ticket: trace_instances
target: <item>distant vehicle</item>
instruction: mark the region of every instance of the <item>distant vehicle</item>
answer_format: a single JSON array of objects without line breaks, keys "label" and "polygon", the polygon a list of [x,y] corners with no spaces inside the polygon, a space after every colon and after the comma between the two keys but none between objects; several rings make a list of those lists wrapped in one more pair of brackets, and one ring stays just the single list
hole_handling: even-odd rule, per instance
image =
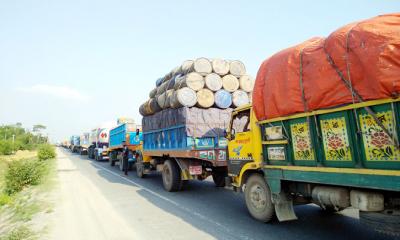
[{"label": "distant vehicle", "polygon": [[[130,171],[134,165],[136,161],[136,157],[137,153],[141,148],[142,135],[141,128],[132,122],[124,123],[120,122],[118,126],[110,130],[109,146],[108,150],[110,166],[114,166],[117,161],[121,171],[124,171],[127,167]],[[128,166],[124,166],[123,159],[123,143],[124,141],[129,150]]]},{"label": "distant vehicle", "polygon": [[108,158],[108,154],[107,147],[108,149],[109,132],[109,128],[95,128],[90,132],[89,141],[90,145],[88,148],[88,156],[90,159],[94,159],[98,161],[100,161]]},{"label": "distant vehicle", "polygon": [[77,153],[80,146],[80,136],[76,135],[74,135],[70,137],[70,143],[69,148],[73,153]]},{"label": "distant vehicle", "polygon": [[80,137],[80,143],[78,147],[77,148],[77,153],[81,154],[79,155],[84,155],[88,153],[88,149],[90,144],[89,143],[89,133],[83,133]]}]

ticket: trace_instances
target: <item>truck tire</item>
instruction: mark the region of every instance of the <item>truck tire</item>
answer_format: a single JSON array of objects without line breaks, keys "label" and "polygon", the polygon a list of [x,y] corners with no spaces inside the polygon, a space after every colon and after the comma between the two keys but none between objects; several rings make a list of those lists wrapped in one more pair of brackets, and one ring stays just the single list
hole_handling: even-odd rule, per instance
[{"label": "truck tire", "polygon": [[137,152],[136,155],[136,164],[135,162],[136,169],[136,173],[139,178],[144,178],[145,175],[144,170],[143,157],[141,153],[142,152]]},{"label": "truck tire", "polygon": [[174,161],[170,160],[165,160],[162,172],[163,185],[166,191],[170,192],[179,191],[182,186],[180,170],[178,165]]},{"label": "truck tire", "polygon": [[384,212],[366,212],[360,211],[359,215],[360,219],[360,222],[366,226],[367,227],[381,233],[392,236],[396,237],[400,237],[400,215],[392,214],[388,214]]},{"label": "truck tire", "polygon": [[218,187],[225,187],[225,177],[227,177],[227,172],[226,168],[214,168],[212,173],[212,177],[214,182],[217,188]]},{"label": "truck tire", "polygon": [[275,212],[273,203],[272,203],[270,190],[262,175],[260,174],[252,174],[248,179],[246,183],[245,191],[245,200],[247,208],[251,216],[256,219],[263,222],[269,222],[273,217]]},{"label": "truck tire", "polygon": [[224,187],[225,185],[225,176],[224,174],[220,172],[217,172],[212,174],[212,178],[217,188],[218,187]]}]

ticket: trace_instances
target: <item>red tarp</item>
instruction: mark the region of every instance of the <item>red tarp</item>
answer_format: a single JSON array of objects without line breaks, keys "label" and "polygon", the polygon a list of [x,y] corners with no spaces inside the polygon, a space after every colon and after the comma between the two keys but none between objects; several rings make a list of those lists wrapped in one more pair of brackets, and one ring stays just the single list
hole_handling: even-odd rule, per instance
[{"label": "red tarp", "polygon": [[328,38],[314,38],[300,44],[277,53],[263,62],[258,72],[253,93],[253,106],[258,120],[263,120],[281,116],[286,116],[291,114],[333,107],[358,101],[358,97],[352,97],[351,92],[341,78],[339,72],[343,75],[344,80],[351,84],[352,88],[360,95],[363,100],[369,100],[393,97],[399,96],[400,90],[400,14],[390,14],[347,25],[330,34]]}]

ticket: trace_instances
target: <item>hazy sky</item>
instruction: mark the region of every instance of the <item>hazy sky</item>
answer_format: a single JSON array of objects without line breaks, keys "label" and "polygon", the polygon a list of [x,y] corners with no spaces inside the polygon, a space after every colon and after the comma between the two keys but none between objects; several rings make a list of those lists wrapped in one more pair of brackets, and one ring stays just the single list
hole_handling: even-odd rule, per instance
[{"label": "hazy sky", "polygon": [[60,140],[89,130],[106,121],[114,121],[120,116],[134,117],[138,123],[141,119],[138,108],[148,97],[148,93],[154,86],[154,81],[185,60],[203,56],[243,60],[250,75],[255,76],[261,62],[275,52],[315,36],[325,36],[344,24],[382,14],[400,11],[400,1],[282,1],[199,1],[120,1],[82,0],[54,1],[36,0],[24,1],[0,0],[0,124],[22,122],[26,128],[38,123],[48,126],[48,133],[53,140]]}]

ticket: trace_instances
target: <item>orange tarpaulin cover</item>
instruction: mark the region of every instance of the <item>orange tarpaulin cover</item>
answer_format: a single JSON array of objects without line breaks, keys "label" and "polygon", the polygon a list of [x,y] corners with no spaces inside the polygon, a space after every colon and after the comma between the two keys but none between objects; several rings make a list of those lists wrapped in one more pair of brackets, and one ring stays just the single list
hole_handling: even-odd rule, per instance
[{"label": "orange tarpaulin cover", "polygon": [[272,56],[263,62],[258,72],[253,93],[253,104],[257,119],[262,120],[303,112],[333,107],[355,102],[399,96],[400,90],[400,13],[381,16],[347,25],[335,31],[326,38],[314,38],[300,44],[284,50]]}]

